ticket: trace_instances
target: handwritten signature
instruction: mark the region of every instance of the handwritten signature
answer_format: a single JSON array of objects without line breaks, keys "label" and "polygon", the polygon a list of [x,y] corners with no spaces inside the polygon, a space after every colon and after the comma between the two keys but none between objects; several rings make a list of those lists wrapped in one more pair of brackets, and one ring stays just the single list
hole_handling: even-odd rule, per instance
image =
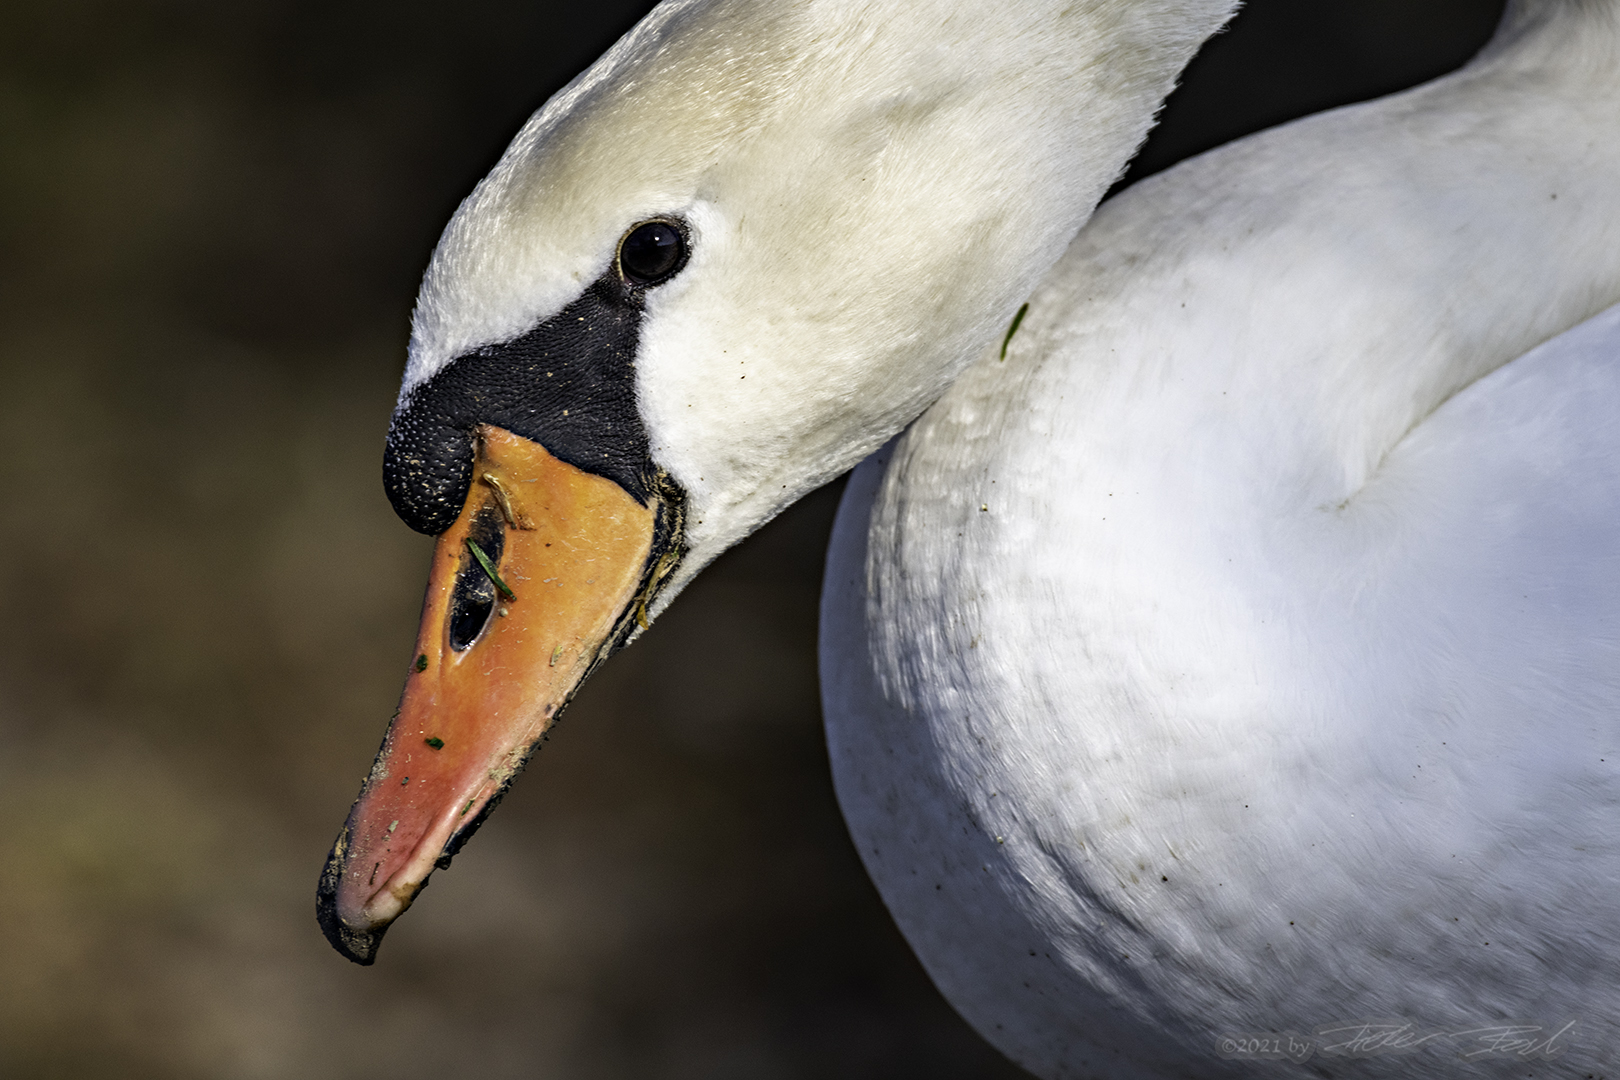
[{"label": "handwritten signature", "polygon": [[1309,1036],[1295,1032],[1226,1034],[1217,1036],[1214,1047],[1218,1056],[1228,1059],[1285,1059],[1301,1063],[1315,1054],[1356,1057],[1411,1053],[1436,1045],[1450,1045],[1464,1061],[1494,1056],[1547,1060],[1562,1055],[1578,1022],[1573,1019],[1555,1027],[1529,1022],[1507,1022],[1476,1027],[1420,1029],[1414,1022],[1396,1019],[1339,1022],[1317,1026]]}]

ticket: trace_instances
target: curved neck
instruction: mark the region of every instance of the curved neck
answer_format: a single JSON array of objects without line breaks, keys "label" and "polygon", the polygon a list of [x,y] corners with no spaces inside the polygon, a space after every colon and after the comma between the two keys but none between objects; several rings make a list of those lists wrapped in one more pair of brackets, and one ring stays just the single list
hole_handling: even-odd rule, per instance
[{"label": "curved neck", "polygon": [[1488,49],[1463,70],[1411,91],[1302,120],[1211,152],[1144,182],[1110,203],[1081,235],[1052,285],[1075,314],[1065,331],[1087,343],[1074,351],[1101,385],[1068,395],[1103,453],[1152,455],[1156,446],[1197,444],[1197,490],[1220,494],[1198,513],[1249,522],[1290,519],[1295,512],[1339,507],[1356,496],[1396,445],[1458,391],[1620,300],[1620,140],[1620,70],[1610,61],[1620,37],[1619,3],[1521,4]]}]

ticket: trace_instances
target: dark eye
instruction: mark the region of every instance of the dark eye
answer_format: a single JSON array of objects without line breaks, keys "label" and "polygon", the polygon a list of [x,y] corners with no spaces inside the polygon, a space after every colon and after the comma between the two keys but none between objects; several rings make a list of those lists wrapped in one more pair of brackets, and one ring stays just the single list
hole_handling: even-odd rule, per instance
[{"label": "dark eye", "polygon": [[651,220],[634,227],[621,242],[619,253],[619,265],[625,278],[635,284],[645,286],[658,284],[672,276],[684,266],[688,254],[685,239],[678,227],[668,222]]}]

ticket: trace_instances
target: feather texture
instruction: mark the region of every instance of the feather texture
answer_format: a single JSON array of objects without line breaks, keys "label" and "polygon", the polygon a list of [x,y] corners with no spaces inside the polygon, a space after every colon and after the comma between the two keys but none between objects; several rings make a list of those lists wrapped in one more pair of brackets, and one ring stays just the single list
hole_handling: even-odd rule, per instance
[{"label": "feather texture", "polygon": [[[1183,165],[1106,204],[1038,290],[1004,364],[990,349],[921,420],[858,471],[839,516],[823,609],[824,700],[839,796],[868,868],[937,983],[987,1037],[1041,1076],[1251,1075],[1255,1065],[1216,1058],[1217,1033],[1298,1031],[1371,1017],[1402,1017],[1425,1031],[1577,1021],[1558,1067],[1576,1075],[1615,1067],[1620,851],[1612,837],[1620,785],[1620,316],[1620,276],[1620,93],[1612,60],[1614,5],[1564,5],[1521,12],[1473,66],[1421,89],[1266,132]],[[1356,1076],[1453,1075],[1460,1046],[1449,1037],[1422,1051],[1356,1062]],[[1277,1075],[1316,1075],[1322,1059],[1266,1064]],[[1524,1068],[1524,1061],[1496,1054],[1477,1068]]]}]

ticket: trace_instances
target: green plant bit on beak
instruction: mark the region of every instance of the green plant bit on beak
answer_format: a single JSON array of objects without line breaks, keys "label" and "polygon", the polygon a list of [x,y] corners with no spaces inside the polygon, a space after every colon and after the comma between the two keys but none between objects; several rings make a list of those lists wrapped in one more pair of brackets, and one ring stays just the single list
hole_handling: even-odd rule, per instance
[{"label": "green plant bit on beak", "polygon": [[1002,344],[1000,352],[1000,362],[1005,361],[1009,344],[1027,313],[1029,308],[1029,303],[1025,302],[1018,310],[1012,321]]},{"label": "green plant bit on beak", "polygon": [[444,745],[443,740],[435,736],[425,737],[424,741],[429,747],[436,750],[441,749]]},{"label": "green plant bit on beak", "polygon": [[549,666],[554,667],[564,651],[564,645],[558,644],[550,657]]},{"label": "green plant bit on beak", "polygon": [[515,601],[515,594],[510,588],[499,576],[494,566],[483,550],[472,539],[468,538],[466,544],[476,560],[505,599],[509,601]]},{"label": "green plant bit on beak", "polygon": [[415,671],[419,673],[425,671],[428,665],[428,661],[425,654],[420,654],[416,659],[413,666]]}]

